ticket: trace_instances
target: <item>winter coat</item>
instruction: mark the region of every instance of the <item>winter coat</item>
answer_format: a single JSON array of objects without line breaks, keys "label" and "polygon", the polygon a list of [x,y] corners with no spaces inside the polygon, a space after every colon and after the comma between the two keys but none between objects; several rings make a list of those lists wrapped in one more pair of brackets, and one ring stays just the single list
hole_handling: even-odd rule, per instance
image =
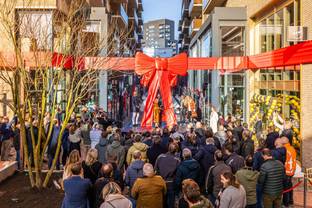
[{"label": "winter coat", "polygon": [[206,143],[206,138],[204,130],[201,128],[197,128],[199,129],[195,129],[195,133],[197,137],[199,145],[205,145]]},{"label": "winter coat", "polygon": [[253,156],[254,152],[254,141],[250,138],[246,139],[248,140],[243,141],[241,148],[241,155],[244,159],[245,158],[249,155]]},{"label": "winter coat", "polygon": [[102,131],[98,129],[92,129],[90,132],[91,148],[95,148],[95,147],[99,142],[102,136],[101,137]]},{"label": "winter coat", "polygon": [[176,156],[169,153],[165,153],[167,154],[160,154],[155,163],[155,171],[167,182],[173,182],[175,178],[177,169],[180,163],[180,159],[176,157]]},{"label": "winter coat", "polygon": [[284,166],[280,161],[272,159],[267,159],[262,165],[260,169],[260,174],[258,180],[258,184],[262,187],[263,193],[272,196],[279,196],[282,194],[283,190],[283,182],[285,178],[285,170]]},{"label": "winter coat", "polygon": [[64,183],[64,189],[65,195],[62,204],[61,208],[89,208],[88,195],[89,192],[91,187],[91,183],[89,179],[84,179],[79,176],[73,176],[63,181],[65,182]]},{"label": "winter coat", "polygon": [[125,184],[128,186],[132,187],[137,178],[142,178],[143,176],[143,171],[144,161],[140,160],[134,160],[127,169],[125,177]]},{"label": "winter coat", "polygon": [[106,154],[108,143],[106,138],[101,138],[99,142],[95,147],[96,150],[97,148],[98,154],[98,158],[99,162],[103,163],[101,164],[107,163],[105,162],[107,161]]},{"label": "winter coat", "polygon": [[216,139],[217,137],[219,141],[221,146],[223,146],[227,138],[227,135],[225,131],[218,131],[215,135]]},{"label": "winter coat", "polygon": [[239,155],[234,152],[234,153],[231,154],[225,162],[225,163],[231,167],[233,174],[234,174],[241,168],[245,166],[245,161],[243,157]]},{"label": "winter coat", "polygon": [[132,208],[132,204],[131,201],[124,196],[120,194],[108,194],[110,195],[106,196],[105,200],[106,201],[101,204],[100,208],[113,208],[111,207],[119,208],[117,207],[124,208]]},{"label": "winter coat", "polygon": [[141,142],[135,142],[129,149],[127,155],[126,161],[129,166],[133,160],[134,161],[133,153],[137,150],[141,152],[142,160],[145,162],[147,162],[147,152],[148,146],[145,144]]},{"label": "winter coat", "polygon": [[[48,153],[50,155],[54,155],[56,151],[58,143],[58,137],[60,133],[61,127],[59,126],[54,126],[52,132],[50,142],[49,140]],[[34,132],[39,130],[36,128],[38,127],[34,128]],[[29,134],[31,134],[30,129],[29,130]]]},{"label": "winter coat", "polygon": [[214,158],[214,154],[217,149],[215,145],[211,144],[206,145],[202,146],[198,152],[193,158],[199,162],[201,166],[201,167],[204,172],[205,178],[207,174],[210,167],[214,165],[215,160]]},{"label": "winter coat", "polygon": [[278,137],[279,139],[279,133],[277,132],[272,132],[268,134],[266,140],[266,147],[272,150],[275,149],[275,142]]},{"label": "winter coat", "polygon": [[134,184],[132,188],[131,193],[132,197],[137,200],[135,205],[139,208],[147,207],[150,208],[162,208],[164,203],[164,198],[167,192],[166,185],[165,181],[160,177],[162,176],[154,176],[150,177],[138,178]]},{"label": "winter coat", "polygon": [[153,144],[147,151],[147,157],[149,161],[149,163],[151,163],[154,167],[157,158],[159,155],[167,152],[166,148],[165,148],[160,144]]},{"label": "winter coat", "polygon": [[241,169],[236,173],[236,178],[239,183],[243,186],[246,192],[247,201],[247,205],[253,205],[257,203],[256,194],[256,189],[257,181],[259,176],[259,172],[257,171],[252,170],[252,168],[246,167],[245,167]]},{"label": "winter coat", "polygon": [[189,148],[187,149],[191,150],[192,156],[196,155],[199,150],[200,145],[199,144],[197,141],[195,144],[194,144],[187,140],[185,140],[181,142],[181,150],[186,149],[184,148]]},{"label": "winter coat", "polygon": [[89,178],[93,185],[95,183],[98,177],[98,174],[102,166],[102,164],[98,161],[95,162],[91,165],[87,165],[84,160],[82,163],[82,166],[83,170],[84,178]]},{"label": "winter coat", "polygon": [[278,161],[282,162],[282,164],[285,164],[286,160],[286,148],[284,147],[281,147],[277,148],[273,150],[272,151],[272,155],[275,160],[280,160]]},{"label": "winter coat", "polygon": [[253,157],[253,169],[257,171],[260,171],[260,168],[264,161],[263,157],[262,156],[262,150],[264,149],[258,149],[255,153]]},{"label": "winter coat", "polygon": [[13,145],[15,150],[18,151],[20,150],[20,141],[21,143],[20,135],[20,131],[17,127],[14,131]]},{"label": "winter coat", "polygon": [[107,146],[106,154],[105,158],[107,159],[111,159],[110,158],[115,160],[116,158],[116,162],[117,164],[119,169],[121,170],[123,167],[125,161],[126,151],[124,145],[123,147],[119,141],[113,141],[113,143]]},{"label": "winter coat", "polygon": [[244,130],[242,126],[238,126],[240,127],[234,127],[233,132],[233,136],[238,139],[240,140],[238,141],[242,141],[243,140],[242,136],[243,130]]},{"label": "winter coat", "polygon": [[183,180],[186,179],[192,179],[198,183],[199,184],[200,184],[202,176],[201,174],[200,165],[196,160],[192,159],[188,159],[181,162],[177,169],[175,181],[175,186],[176,190],[181,190],[181,185]]},{"label": "winter coat", "polygon": [[217,161],[215,165],[210,168],[207,176],[205,184],[207,193],[209,194],[213,194],[215,198],[216,197],[217,197],[219,193],[223,186],[223,185],[221,182],[221,175],[225,173],[226,172],[232,172],[232,171],[231,167],[227,165],[222,161]]},{"label": "winter coat", "polygon": [[246,205],[246,193],[243,186],[241,185],[237,188],[233,186],[229,186],[223,190],[223,191],[220,197],[220,204],[219,208],[244,208]]},{"label": "winter coat", "polygon": [[200,196],[200,200],[199,204],[189,207],[192,208],[214,208],[214,207],[210,201],[206,198],[204,196]]},{"label": "winter coat", "polygon": [[94,201],[95,207],[99,208],[98,207],[103,203],[102,193],[102,189],[103,191],[104,186],[110,182],[111,182],[115,181],[111,178],[106,178],[102,177],[98,179],[97,180],[94,185],[94,187],[93,187],[95,196],[90,196],[95,198],[95,203]]}]

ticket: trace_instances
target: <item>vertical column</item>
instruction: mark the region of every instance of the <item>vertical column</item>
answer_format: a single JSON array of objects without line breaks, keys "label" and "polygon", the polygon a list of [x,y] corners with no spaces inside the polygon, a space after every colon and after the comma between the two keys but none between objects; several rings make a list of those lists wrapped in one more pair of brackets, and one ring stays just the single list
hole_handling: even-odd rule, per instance
[{"label": "vertical column", "polygon": [[104,109],[103,110],[107,112],[108,108],[107,106],[108,96],[108,74],[107,70],[102,70],[99,74],[99,106]]}]

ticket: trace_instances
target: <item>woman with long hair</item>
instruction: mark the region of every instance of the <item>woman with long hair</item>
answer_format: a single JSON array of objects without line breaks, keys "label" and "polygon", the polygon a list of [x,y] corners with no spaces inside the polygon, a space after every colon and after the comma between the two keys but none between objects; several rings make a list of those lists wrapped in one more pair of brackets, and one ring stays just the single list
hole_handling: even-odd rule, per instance
[{"label": "woman with long hair", "polygon": [[223,189],[219,194],[219,199],[217,202],[217,207],[222,208],[242,208],[246,207],[246,194],[245,190],[242,185],[241,185],[237,182],[236,178],[233,174],[229,172],[225,172],[225,173],[221,175],[221,181],[223,185]]},{"label": "woman with long hair", "polygon": [[95,149],[89,149],[88,154],[87,152],[86,160],[82,162],[83,171],[84,175],[84,178],[89,178],[93,185],[94,184],[98,177],[98,174],[100,170],[102,165],[98,160],[98,151]]},{"label": "woman with long hair", "polygon": [[101,204],[100,208],[122,207],[125,208],[132,208],[132,204],[131,201],[124,196],[122,194],[121,189],[117,183],[113,182],[109,182],[109,183],[105,185],[102,191],[102,194],[104,202]]},{"label": "woman with long hair", "polygon": [[69,146],[70,152],[76,149],[77,150],[78,150],[81,155],[81,151],[80,144],[82,141],[81,131],[79,127],[78,127],[74,124],[70,126],[69,130],[69,134],[68,138],[70,142],[70,148]]}]

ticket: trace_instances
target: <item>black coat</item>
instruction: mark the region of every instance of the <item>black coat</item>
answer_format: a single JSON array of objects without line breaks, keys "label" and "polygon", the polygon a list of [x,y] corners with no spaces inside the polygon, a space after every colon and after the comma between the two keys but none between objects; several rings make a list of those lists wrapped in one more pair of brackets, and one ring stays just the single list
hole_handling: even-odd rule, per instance
[{"label": "black coat", "polygon": [[268,134],[266,140],[266,147],[272,150],[275,149],[275,142],[278,137],[279,139],[279,133],[277,132],[272,132]]},{"label": "black coat", "polygon": [[95,183],[98,177],[100,169],[101,169],[102,165],[99,161],[97,161],[91,165],[87,165],[85,162],[85,161],[82,162],[82,166],[84,173],[83,171],[84,175],[84,178],[89,178],[93,185]]},{"label": "black coat", "polygon": [[243,157],[239,155],[234,152],[235,153],[233,153],[229,156],[225,162],[227,165],[231,167],[233,174],[234,174],[240,169],[245,166],[245,162]]},{"label": "black coat", "polygon": [[263,157],[262,156],[262,150],[264,149],[258,149],[255,153],[253,159],[253,169],[259,171],[260,171],[260,168],[264,161]]},{"label": "black coat", "polygon": [[215,160],[214,158],[214,154],[217,149],[215,145],[211,144],[207,144],[209,145],[202,146],[198,152],[194,157],[194,159],[198,161],[200,163],[201,167],[204,172],[205,177],[206,176],[210,167],[214,165]]},{"label": "black coat", "polygon": [[157,159],[155,165],[155,171],[166,181],[173,181],[175,178],[177,169],[180,163],[180,159],[176,157],[176,156],[169,153],[165,153],[167,154],[161,154]]},{"label": "black coat", "polygon": [[279,147],[281,148],[277,148],[273,150],[272,151],[272,155],[275,160],[280,160],[278,161],[282,162],[282,164],[285,164],[286,160],[286,152],[287,152],[285,147]]},{"label": "black coat", "polygon": [[245,158],[249,155],[253,156],[254,152],[254,141],[250,138],[246,139],[248,140],[243,141],[243,143],[241,147],[241,155],[244,159]]},{"label": "black coat", "polygon": [[196,160],[192,159],[189,159],[182,161],[178,167],[177,170],[175,181],[175,189],[177,190],[181,190],[181,185],[183,180],[186,179],[192,179],[198,183],[199,184],[200,184],[202,176],[201,174],[200,165]]},{"label": "black coat", "polygon": [[160,154],[166,153],[167,150],[160,144],[153,144],[147,151],[147,157],[150,163],[154,166],[157,158]]}]

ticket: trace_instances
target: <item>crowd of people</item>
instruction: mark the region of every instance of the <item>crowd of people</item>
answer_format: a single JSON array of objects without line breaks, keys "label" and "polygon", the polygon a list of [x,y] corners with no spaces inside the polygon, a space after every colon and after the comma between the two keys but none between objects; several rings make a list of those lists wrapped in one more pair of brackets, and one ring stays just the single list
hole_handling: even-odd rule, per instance
[{"label": "crowd of people", "polygon": [[[296,167],[296,152],[292,145],[292,135],[290,131],[276,132],[274,128],[270,127],[265,139],[261,137],[255,142],[251,136],[256,133],[251,131],[246,124],[241,124],[240,120],[235,121],[217,119],[217,130],[214,122],[207,126],[199,122],[194,124],[190,123],[182,127],[162,128],[156,127],[150,131],[139,132],[134,128],[128,132],[124,132],[106,119],[104,115],[89,117],[83,111],[80,116],[75,116],[67,127],[62,136],[62,152],[57,163],[57,169],[63,169],[63,177],[54,181],[54,185],[65,192],[62,208],[79,207],[139,207],[159,208],[164,207],[194,208],[207,207],[232,208],[275,207],[288,207],[293,203],[292,192],[288,191],[292,186],[292,180]],[[14,148],[19,152],[20,145],[17,125],[12,125],[7,118],[3,118],[0,126],[1,146],[1,159],[6,161],[9,154],[8,150],[13,137]],[[60,133],[61,119],[51,120],[48,115],[45,123],[54,122],[53,130],[47,152],[49,168],[54,157],[57,141],[57,137]],[[36,128],[36,119],[31,125]]]}]

